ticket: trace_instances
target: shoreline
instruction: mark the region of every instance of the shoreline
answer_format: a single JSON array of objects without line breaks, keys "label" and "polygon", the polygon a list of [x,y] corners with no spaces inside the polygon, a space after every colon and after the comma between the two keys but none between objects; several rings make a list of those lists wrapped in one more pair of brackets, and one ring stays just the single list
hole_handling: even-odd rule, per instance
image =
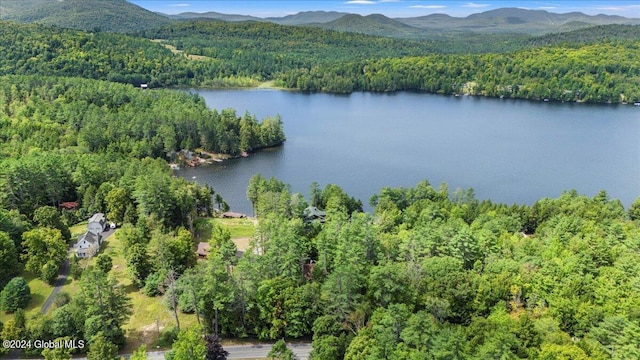
[{"label": "shoreline", "polygon": [[[425,94],[459,97],[472,96],[472,97],[505,100],[519,100],[537,102],[541,102],[565,104],[609,105],[634,106],[640,106],[640,102],[628,101],[614,101],[601,102],[578,100],[564,100],[548,98],[533,98],[498,96],[494,96],[479,94],[473,94],[467,91],[456,93],[433,92],[422,89],[404,89],[384,91],[361,90],[346,92],[334,92],[318,90],[303,90],[295,88],[290,88],[274,85],[276,80],[260,81],[257,85],[244,87],[242,86],[195,86],[190,88],[196,90],[273,90],[311,94],[349,95],[353,93],[391,94],[403,92],[409,92]],[[179,87],[173,89],[181,90]]]},{"label": "shoreline", "polygon": [[174,162],[168,162],[168,166],[173,170],[178,171],[188,167],[193,168],[201,166],[212,165],[215,163],[223,163],[224,161],[242,158],[246,158],[253,154],[260,152],[264,150],[279,147],[284,145],[284,141],[278,144],[270,146],[257,148],[247,152],[243,151],[241,154],[233,156],[233,155],[211,152],[200,149],[194,149],[194,154],[204,155],[208,157],[206,158],[199,156],[195,156],[181,164]]}]

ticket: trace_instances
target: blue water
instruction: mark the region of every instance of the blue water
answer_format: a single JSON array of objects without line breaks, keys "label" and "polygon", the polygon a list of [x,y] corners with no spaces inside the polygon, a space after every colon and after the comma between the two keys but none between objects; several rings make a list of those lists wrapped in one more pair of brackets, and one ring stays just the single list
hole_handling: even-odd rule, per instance
[{"label": "blue water", "polygon": [[235,108],[240,115],[247,111],[261,118],[280,113],[285,124],[286,142],[283,146],[254,154],[249,157],[177,172],[181,176],[210,185],[225,198],[234,210],[249,213],[252,208],[245,195],[249,179],[256,173],[269,177],[273,176],[292,185],[293,191],[308,195],[309,186],[314,180],[323,186],[329,183],[339,184],[347,193],[365,202],[384,186],[411,187],[425,178],[436,188],[442,181],[448,183],[451,192],[456,188],[474,188],[477,198],[506,203],[530,204],[543,197],[557,197],[565,190],[574,189],[591,197],[601,190],[606,190],[611,198],[618,198],[628,207],[640,194],[640,108],[632,106],[541,102],[471,97],[455,97],[405,92],[390,94],[356,93],[349,95],[314,94],[262,89],[250,90],[215,90],[197,91],[212,109]]}]

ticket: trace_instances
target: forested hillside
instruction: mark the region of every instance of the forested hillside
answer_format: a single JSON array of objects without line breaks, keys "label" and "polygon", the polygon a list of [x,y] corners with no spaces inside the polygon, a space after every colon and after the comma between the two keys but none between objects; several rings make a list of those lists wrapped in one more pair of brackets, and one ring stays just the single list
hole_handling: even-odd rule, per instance
[{"label": "forested hillside", "polygon": [[375,60],[297,70],[283,75],[281,79],[284,86],[303,90],[336,92],[416,90],[448,94],[467,94],[541,100],[548,99],[555,101],[609,102],[614,103],[640,101],[640,64],[636,61],[640,56],[640,41],[614,41],[571,47],[557,46],[532,49],[505,54],[459,55],[434,55]]},{"label": "forested hillside", "polygon": [[30,75],[34,74],[89,78],[129,83],[137,86],[141,83],[148,83],[151,87],[176,85],[189,86],[193,77],[187,59],[175,56],[167,49],[144,39],[109,33],[89,33],[80,31],[59,29],[37,25],[24,25],[7,22],[0,22],[0,46],[3,50],[0,56],[0,75]]},{"label": "forested hillside", "polygon": [[[444,54],[438,49],[447,49],[445,41],[418,42],[267,23],[229,23],[217,21],[196,21],[140,32],[133,36],[113,34],[92,34],[69,30],[56,30],[40,26],[0,23],[0,45],[5,49],[0,56],[0,74],[34,74],[87,77],[138,85],[145,82],[151,87],[254,86],[263,81],[275,81],[280,86],[307,91],[324,91],[331,92],[415,90],[449,94],[457,93],[530,99],[546,99],[562,101],[609,102],[616,103],[638,101],[639,65],[634,59],[640,57],[637,27],[625,26],[598,27],[589,35],[577,32],[528,40],[533,44],[546,43],[552,45],[504,53],[470,54]],[[178,55],[149,38],[177,48]],[[495,37],[496,44],[507,44],[509,39]]]},{"label": "forested hillside", "polygon": [[8,20],[26,23],[36,23],[44,25],[90,31],[124,32],[161,26],[170,22],[168,18],[154,13],[132,4],[124,0],[4,0],[0,2],[0,20]]}]

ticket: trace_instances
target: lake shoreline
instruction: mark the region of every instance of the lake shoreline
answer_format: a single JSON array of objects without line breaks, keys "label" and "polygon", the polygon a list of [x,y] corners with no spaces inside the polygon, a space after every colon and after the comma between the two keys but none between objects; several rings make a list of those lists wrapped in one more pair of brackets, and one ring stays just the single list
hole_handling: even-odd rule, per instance
[{"label": "lake shoreline", "polygon": [[[341,92],[319,91],[303,90],[295,88],[289,88],[275,85],[275,80],[259,82],[257,85],[244,87],[240,86],[197,86],[186,90],[206,91],[210,90],[214,91],[237,90],[270,90],[290,92],[295,92],[305,94],[311,94],[348,95],[360,93],[381,94],[397,94],[405,92],[410,93],[436,95],[450,97],[466,97],[525,101],[537,103],[541,102],[557,104],[583,104],[587,105],[626,106],[640,106],[640,102],[627,101],[605,102],[584,101],[578,100],[574,101],[570,101],[548,98],[530,98],[518,97],[496,96],[477,94],[473,94],[467,91],[458,93],[433,92],[419,89],[405,89],[385,91],[361,91]],[[175,90],[182,90],[179,87]]]},{"label": "lake shoreline", "polygon": [[231,208],[247,213],[251,211],[251,205],[245,198],[249,179],[257,173],[291,184],[292,191],[307,194],[309,186],[314,181],[321,185],[336,184],[351,196],[365,201],[385,187],[411,187],[426,178],[433,184],[448,183],[451,189],[473,187],[478,198],[503,203],[530,204],[543,197],[555,198],[570,188],[592,197],[602,189],[628,207],[640,194],[640,166],[635,155],[640,149],[635,135],[640,129],[637,109],[624,106],[601,106],[597,104],[549,104],[544,102],[491,99],[468,96],[457,97],[401,91],[394,94],[354,93],[349,96],[259,89],[198,91],[210,108],[234,108],[262,118],[278,113],[282,117],[287,138],[286,146],[259,152],[249,158],[179,171],[175,175],[210,185],[228,201]]}]

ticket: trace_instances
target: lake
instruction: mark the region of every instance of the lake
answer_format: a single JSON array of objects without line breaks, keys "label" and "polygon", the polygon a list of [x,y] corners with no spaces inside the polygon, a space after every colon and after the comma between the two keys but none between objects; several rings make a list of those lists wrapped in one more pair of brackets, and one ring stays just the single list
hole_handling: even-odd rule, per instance
[{"label": "lake", "polygon": [[240,116],[246,111],[261,118],[278,114],[282,115],[287,140],[283,146],[258,152],[247,157],[175,172],[180,176],[210,185],[225,198],[233,210],[251,214],[251,205],[245,196],[249,179],[257,173],[291,184],[293,192],[301,192],[308,198],[310,184],[315,180],[322,187],[330,182],[339,185],[351,196],[361,199],[369,211],[368,200],[383,187],[412,187],[425,178],[436,188],[445,181],[452,193],[455,188],[474,188],[477,199],[505,203],[531,204],[542,197],[557,197],[565,190],[576,189],[579,193],[591,196],[604,189],[610,197],[620,199],[627,208],[640,194],[640,108],[632,106],[542,102],[462,96],[458,97],[406,92],[389,94],[355,93],[349,95],[313,94],[267,89],[246,90],[197,90],[211,109],[235,108]]}]

